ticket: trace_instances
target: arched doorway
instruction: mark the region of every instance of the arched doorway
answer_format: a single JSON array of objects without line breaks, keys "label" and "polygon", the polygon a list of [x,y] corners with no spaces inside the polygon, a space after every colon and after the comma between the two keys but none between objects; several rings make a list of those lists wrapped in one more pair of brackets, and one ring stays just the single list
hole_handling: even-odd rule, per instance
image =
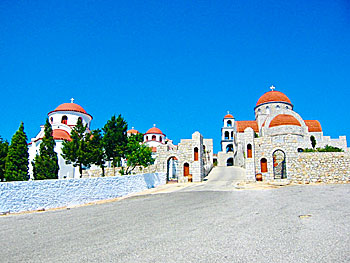
[{"label": "arched doorway", "polygon": [[281,150],[275,150],[273,154],[273,163],[274,179],[283,179],[287,178],[286,171],[286,160],[285,153]]},{"label": "arched doorway", "polygon": [[178,160],[174,155],[167,160],[167,182],[177,182],[178,180]]},{"label": "arched doorway", "polygon": [[184,168],[183,173],[185,178],[186,177],[188,178],[188,182],[192,182],[192,175],[190,173],[189,165],[188,163],[184,163],[183,170]]},{"label": "arched doorway", "polygon": [[233,158],[231,157],[232,158],[228,158],[226,163],[228,167],[229,166],[233,166],[234,162],[233,163]]},{"label": "arched doorway", "polygon": [[231,144],[227,145],[226,149],[226,153],[231,152],[233,152],[233,146],[234,145]]}]

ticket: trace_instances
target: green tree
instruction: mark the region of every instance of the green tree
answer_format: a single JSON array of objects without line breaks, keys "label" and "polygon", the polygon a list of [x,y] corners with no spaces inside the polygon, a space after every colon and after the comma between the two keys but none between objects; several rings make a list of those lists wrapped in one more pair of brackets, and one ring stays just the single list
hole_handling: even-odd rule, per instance
[{"label": "green tree", "polygon": [[115,167],[120,165],[121,158],[125,157],[125,152],[126,154],[128,140],[127,135],[127,123],[120,114],[117,119],[114,114],[107,122],[103,128],[104,135],[103,138],[103,144],[105,151],[106,156],[108,161],[111,161],[114,169],[115,174]]},{"label": "green tree", "polygon": [[315,149],[316,144],[316,140],[314,136],[313,135],[310,137],[312,148]]},{"label": "green tree", "polygon": [[3,140],[0,136],[0,181],[4,181],[5,167],[6,159],[8,151],[8,142]]},{"label": "green tree", "polygon": [[101,133],[101,130],[97,129],[97,130],[92,131],[92,135],[89,140],[88,144],[89,162],[99,166],[102,170],[102,176],[105,176],[105,165],[106,157],[103,145],[103,137]]},{"label": "green tree", "polygon": [[151,148],[141,143],[139,139],[143,137],[139,135],[132,135],[128,138],[127,151],[126,157],[127,161],[127,168],[125,172],[125,174],[129,174],[138,166],[148,167],[148,166],[153,164],[154,163],[154,159],[152,157],[152,152]]},{"label": "green tree", "polygon": [[79,118],[76,126],[74,126],[71,132],[71,141],[65,140],[63,143],[62,152],[62,156],[65,160],[66,164],[71,164],[75,167],[79,166],[79,173],[82,178],[82,172],[83,166],[86,166],[90,164],[88,149],[88,145],[90,138],[91,134],[87,132],[87,125],[83,125],[81,118]]},{"label": "green tree", "polygon": [[5,173],[4,178],[5,176],[6,181],[17,181],[28,180],[28,159],[29,155],[28,152],[27,137],[24,131],[24,126],[22,121],[20,127],[12,137],[10,146],[8,148],[8,153],[6,159],[5,169]]},{"label": "green tree", "polygon": [[51,179],[58,179],[58,173],[59,169],[57,153],[54,151],[55,145],[55,141],[52,135],[52,127],[47,118],[44,128],[44,136],[40,144],[39,155],[36,155],[33,164],[32,162],[33,168],[33,175],[36,180]]}]

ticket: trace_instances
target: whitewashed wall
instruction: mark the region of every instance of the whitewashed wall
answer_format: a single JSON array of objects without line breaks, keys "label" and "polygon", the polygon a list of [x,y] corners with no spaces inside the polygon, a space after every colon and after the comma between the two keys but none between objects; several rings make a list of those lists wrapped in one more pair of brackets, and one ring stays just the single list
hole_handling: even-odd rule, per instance
[{"label": "whitewashed wall", "polygon": [[8,212],[13,213],[19,212],[79,205],[95,201],[111,199],[142,191],[146,189],[153,188],[166,183],[166,173],[152,173],[150,174],[145,174],[126,176],[107,177],[91,178],[56,180],[28,181],[10,182],[0,183],[0,213]]}]

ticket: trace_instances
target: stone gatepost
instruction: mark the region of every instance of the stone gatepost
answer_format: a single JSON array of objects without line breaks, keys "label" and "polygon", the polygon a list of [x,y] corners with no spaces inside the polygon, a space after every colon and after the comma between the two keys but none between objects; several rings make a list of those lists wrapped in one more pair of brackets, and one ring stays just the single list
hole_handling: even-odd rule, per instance
[{"label": "stone gatepost", "polygon": [[[203,154],[203,137],[197,130],[196,132],[192,134],[192,144],[193,160],[191,169],[192,179],[193,182],[201,182],[204,176]],[[197,160],[195,160],[194,155],[194,149],[198,147],[198,156]]]}]

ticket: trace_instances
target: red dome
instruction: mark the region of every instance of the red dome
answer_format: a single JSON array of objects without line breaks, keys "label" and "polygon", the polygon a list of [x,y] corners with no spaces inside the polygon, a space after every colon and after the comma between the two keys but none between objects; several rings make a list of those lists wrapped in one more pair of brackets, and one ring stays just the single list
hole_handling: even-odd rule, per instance
[{"label": "red dome", "polygon": [[75,103],[64,103],[60,105],[53,111],[72,111],[79,112],[87,114],[87,112],[79,105]]},{"label": "red dome", "polygon": [[68,132],[64,130],[60,129],[57,129],[53,130],[53,131],[52,135],[55,140],[66,140],[71,141],[71,138]]},{"label": "red dome", "polygon": [[233,115],[229,114],[228,114],[226,115],[225,115],[224,119],[229,118],[234,118]]},{"label": "red dome", "polygon": [[265,103],[272,102],[284,102],[292,105],[291,101],[290,100],[284,93],[277,91],[274,90],[272,91],[267,92],[260,97],[256,105],[257,106],[258,106]]},{"label": "red dome", "polygon": [[139,134],[139,131],[138,131],[133,128],[129,130],[128,129],[127,134]]},{"label": "red dome", "polygon": [[273,118],[269,126],[270,128],[273,127],[285,125],[288,125],[301,126],[300,122],[293,116],[292,115],[280,114]]},{"label": "red dome", "polygon": [[148,130],[145,134],[159,134],[164,135],[160,129],[156,127],[152,127],[152,128]]},{"label": "red dome", "polygon": [[316,120],[304,120],[305,123],[308,127],[308,131],[311,132],[322,132],[322,130],[320,122]]}]

